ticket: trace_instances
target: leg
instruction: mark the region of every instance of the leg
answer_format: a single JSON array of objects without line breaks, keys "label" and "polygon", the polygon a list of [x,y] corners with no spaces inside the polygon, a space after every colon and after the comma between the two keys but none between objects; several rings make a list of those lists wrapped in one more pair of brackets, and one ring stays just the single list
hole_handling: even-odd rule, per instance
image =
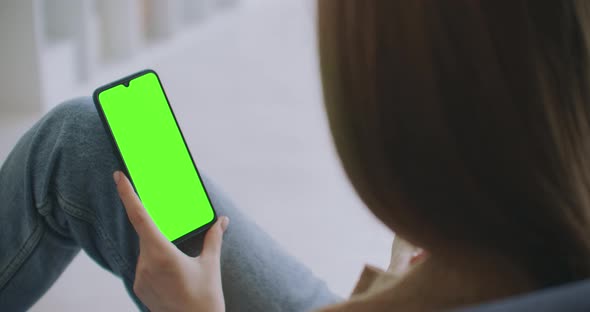
[{"label": "leg", "polygon": [[[60,106],[40,121],[21,139],[0,170],[0,273],[0,310],[26,310],[49,288],[81,248],[100,265],[121,277],[129,291],[132,287],[138,250],[137,236],[128,221],[111,178],[113,171],[121,168],[90,99],[85,98],[75,100]],[[222,255],[222,271],[228,311],[305,311],[338,300],[309,271],[279,248],[275,242],[237,210],[209,180],[206,184],[218,213],[231,217],[232,223],[225,237]],[[142,305],[130,290],[131,295],[143,310]]]}]

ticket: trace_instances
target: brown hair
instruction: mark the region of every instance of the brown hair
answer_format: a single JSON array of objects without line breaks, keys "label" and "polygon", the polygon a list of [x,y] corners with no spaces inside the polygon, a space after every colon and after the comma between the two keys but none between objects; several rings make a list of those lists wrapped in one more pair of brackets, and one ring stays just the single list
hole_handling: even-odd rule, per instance
[{"label": "brown hair", "polygon": [[325,99],[333,136],[347,174],[367,206],[386,224],[403,237],[437,254],[467,247],[505,255],[523,267],[542,287],[590,277],[590,123],[588,7],[585,0],[513,0],[509,1],[487,0],[319,0],[319,34]]}]

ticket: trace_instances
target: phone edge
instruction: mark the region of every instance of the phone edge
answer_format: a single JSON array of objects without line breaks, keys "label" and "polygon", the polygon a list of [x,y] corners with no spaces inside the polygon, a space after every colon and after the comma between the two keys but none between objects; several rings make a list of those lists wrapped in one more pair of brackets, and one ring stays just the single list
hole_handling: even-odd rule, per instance
[{"label": "phone edge", "polygon": [[184,144],[187,150],[200,182],[202,185],[206,196],[213,211],[213,219],[208,223],[170,242],[177,246],[185,241],[208,231],[217,220],[218,216],[206,186],[203,180],[199,170],[195,162],[191,152],[167,95],[162,82],[158,74],[153,69],[145,69],[140,71],[99,87],[95,89],[92,96],[94,104],[104,129],[111,144],[115,151],[116,156],[123,165],[124,174],[125,174],[131,183],[136,193],[137,191],[134,184],[126,163],[117,144],[109,124],[107,120],[99,100],[99,94],[111,88],[149,73],[151,73],[155,75],[157,79],[173,117],[176,125],[180,133]]}]

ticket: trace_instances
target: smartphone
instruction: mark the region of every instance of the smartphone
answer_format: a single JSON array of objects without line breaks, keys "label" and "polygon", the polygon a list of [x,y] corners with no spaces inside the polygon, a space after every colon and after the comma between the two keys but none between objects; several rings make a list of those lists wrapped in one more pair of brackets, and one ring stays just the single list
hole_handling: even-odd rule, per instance
[{"label": "smartphone", "polygon": [[104,126],[124,167],[125,172],[135,189],[145,208],[159,229],[167,239],[176,244],[207,230],[217,219],[216,213],[182,133],[159,78],[154,70],[145,70],[97,89],[93,95],[93,99]]}]

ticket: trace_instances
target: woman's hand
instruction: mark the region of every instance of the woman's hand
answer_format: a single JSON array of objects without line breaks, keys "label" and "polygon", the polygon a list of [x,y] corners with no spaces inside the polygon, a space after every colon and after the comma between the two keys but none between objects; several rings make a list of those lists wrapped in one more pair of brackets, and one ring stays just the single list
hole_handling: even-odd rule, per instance
[{"label": "woman's hand", "polygon": [[140,250],[133,290],[142,302],[152,311],[203,311],[220,312],[225,311],[225,306],[221,280],[220,263],[220,256],[223,234],[230,220],[226,217],[222,217],[211,227],[206,235],[202,252],[198,258],[192,258],[185,255],[166,239],[156,226],[141,203],[128,179],[120,172],[114,172],[114,180],[130,221],[139,236]]}]

